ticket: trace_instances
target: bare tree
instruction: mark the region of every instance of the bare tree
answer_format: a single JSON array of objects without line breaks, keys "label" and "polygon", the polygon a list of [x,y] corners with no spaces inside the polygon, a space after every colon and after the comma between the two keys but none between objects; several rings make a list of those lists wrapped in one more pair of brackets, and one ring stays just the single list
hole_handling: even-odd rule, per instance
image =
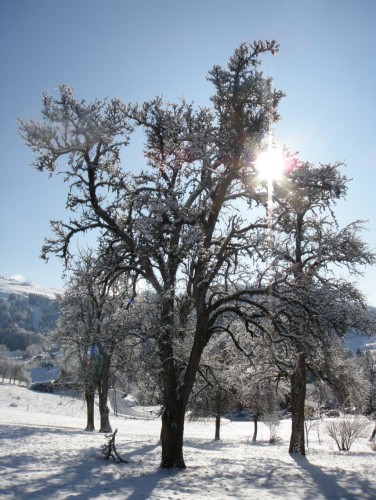
[{"label": "bare tree", "polygon": [[[275,347],[275,357],[282,371],[290,375],[291,385],[292,432],[289,452],[305,454],[304,441],[304,412],[307,370],[315,371],[318,363],[317,354],[328,351],[337,337],[343,337],[352,327],[368,332],[373,331],[375,324],[364,298],[352,282],[338,278],[334,270],[335,266],[346,270],[352,277],[361,274],[361,267],[375,263],[375,255],[361,239],[362,221],[356,221],[343,228],[339,227],[334,211],[335,203],[346,196],[348,179],[340,173],[340,163],[315,166],[309,163],[297,162],[294,169],[289,172],[287,182],[275,186],[275,203],[273,227],[275,232],[272,256],[271,271],[278,275],[286,276],[286,280],[274,289],[273,313],[292,318],[281,338],[280,332],[270,332],[273,338],[286,347],[282,349]],[[289,355],[286,359],[286,348]]]},{"label": "bare tree", "polygon": [[94,430],[94,398],[97,390],[99,398],[100,422],[100,432],[112,433],[109,417],[108,399],[110,379],[114,371],[113,360],[115,351],[126,341],[125,326],[126,321],[125,316],[130,304],[129,295],[134,293],[133,288],[129,286],[126,278],[123,274],[119,275],[106,271],[106,267],[100,264],[91,251],[81,255],[81,259],[73,270],[68,288],[62,299],[62,313],[60,318],[56,336],[59,342],[74,348],[80,360],[80,370],[83,377],[88,419],[86,430]]},{"label": "bare tree", "polygon": [[[247,334],[264,337],[269,344],[287,345],[291,356],[289,368],[295,382],[293,395],[300,394],[298,408],[304,407],[305,356],[320,331],[341,332],[356,320],[363,301],[355,289],[337,280],[322,282],[323,276],[333,263],[344,264],[353,272],[359,264],[373,263],[375,257],[358,238],[359,222],[340,231],[325,222],[325,218],[315,225],[312,213],[328,210],[332,216],[330,202],[344,195],[346,181],[338,173],[339,165],[327,165],[317,169],[299,162],[289,176],[289,188],[275,191],[278,208],[272,228],[280,233],[272,265],[265,231],[271,224],[255,207],[267,202],[266,186],[259,182],[254,162],[272,123],[278,120],[277,106],[284,93],[271,89],[271,81],[258,70],[261,54],[278,52],[276,42],[259,42],[241,44],[234,52],[225,68],[214,66],[208,78],[214,86],[211,108],[196,108],[185,100],[167,104],[159,97],[139,105],[125,105],[118,100],[86,102],[75,98],[72,89],[63,85],[57,98],[45,93],[43,103],[43,122],[20,122],[20,134],[36,154],[35,167],[50,174],[63,172],[70,185],[66,203],[72,217],[67,221],[51,221],[54,237],[46,240],[42,253],[45,258],[52,252],[69,262],[74,237],[93,229],[98,235],[102,266],[114,273],[145,281],[156,293],[158,313],[154,334],[163,404],[161,439],[163,468],[184,467],[183,442],[185,413],[205,347],[217,332],[225,333],[241,348],[234,326],[239,319]],[[136,174],[123,168],[121,151],[129,144],[134,129],[141,129],[145,135],[146,169]],[[277,347],[275,361],[283,363]],[[342,300],[351,301],[351,307],[342,305]],[[298,427],[304,438],[304,424]],[[339,311],[345,313],[343,322]]]},{"label": "bare tree", "polygon": [[[160,320],[155,326],[164,409],[162,417],[162,468],[185,467],[183,455],[184,415],[204,348],[215,331],[226,304],[236,303],[237,314],[242,314],[238,306],[243,302],[254,308],[263,309],[262,301],[252,301],[251,296],[266,294],[258,286],[217,295],[216,285],[247,268],[247,263],[256,256],[258,223],[240,214],[236,202],[251,202],[257,197],[256,174],[253,162],[271,121],[278,119],[276,108],[283,94],[277,91],[269,92],[269,82],[257,69],[261,54],[278,52],[276,42],[258,42],[241,45],[229,60],[227,68],[215,66],[208,75],[216,90],[212,98],[213,109],[200,108],[196,110],[185,100],[170,105],[157,98],[141,105],[124,105],[119,100],[86,102],[77,100],[68,86],[60,86],[60,96],[43,95],[43,122],[21,122],[20,131],[26,143],[37,153],[35,164],[37,169],[51,174],[63,170],[70,184],[67,205],[73,215],[68,222],[52,221],[55,238],[47,240],[43,250],[43,256],[53,253],[69,260],[72,239],[78,234],[94,229],[98,231],[107,248],[118,261],[117,267],[125,272],[131,271],[146,280],[155,291],[159,300]],[[146,137],[144,152],[148,168],[139,175],[125,171],[121,164],[121,149],[127,145],[134,127],[143,129]],[[175,339],[183,336],[189,318],[194,324],[188,363],[181,363],[174,353]],[[62,161],[67,157],[66,169]]]},{"label": "bare tree", "polygon": [[215,424],[215,431],[214,440],[220,440],[221,420],[224,415],[230,413],[237,401],[237,389],[238,381],[234,376],[234,366],[238,358],[231,358],[225,346],[230,341],[222,335],[212,337],[212,338],[203,355],[188,406],[191,411],[190,418],[191,420],[214,418]]}]

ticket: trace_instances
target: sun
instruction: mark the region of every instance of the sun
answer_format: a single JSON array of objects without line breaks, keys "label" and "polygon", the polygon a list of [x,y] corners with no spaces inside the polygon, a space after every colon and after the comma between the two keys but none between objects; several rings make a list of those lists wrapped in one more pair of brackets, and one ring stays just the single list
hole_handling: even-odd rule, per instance
[{"label": "sun", "polygon": [[259,154],[255,162],[255,166],[261,178],[270,182],[277,180],[281,178],[283,174],[285,163],[285,158],[281,150],[275,149],[269,149],[266,151],[264,151]]}]

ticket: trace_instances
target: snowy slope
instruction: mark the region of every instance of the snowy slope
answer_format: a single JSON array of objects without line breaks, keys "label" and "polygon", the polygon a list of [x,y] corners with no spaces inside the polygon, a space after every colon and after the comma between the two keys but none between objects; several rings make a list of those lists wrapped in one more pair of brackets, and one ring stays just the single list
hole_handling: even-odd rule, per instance
[{"label": "snowy slope", "polygon": [[[269,430],[263,424],[259,423],[259,439],[257,444],[250,444],[249,438],[252,433],[252,424],[248,422],[223,422],[221,441],[213,441],[214,422],[187,422],[185,430],[185,457],[188,469],[182,472],[175,470],[161,471],[158,466],[161,452],[159,443],[160,419],[136,419],[110,416],[113,429],[118,428],[116,443],[118,453],[131,463],[118,465],[101,459],[100,448],[106,442],[103,434],[83,432],[86,422],[84,401],[66,396],[34,392],[22,387],[0,384],[0,495],[3,500],[65,500],[69,498],[108,500],[151,500],[184,499],[199,500],[209,497],[214,500],[234,499],[243,500],[290,499],[299,500],[376,499],[376,452],[372,451],[367,438],[363,438],[354,444],[350,453],[338,452],[325,432],[325,423],[319,423],[319,430],[310,431],[310,447],[306,458],[290,456],[287,451],[291,421],[283,420],[279,428],[280,443],[274,446],[268,443]],[[373,426],[370,422],[369,433]]]},{"label": "snowy slope", "polygon": [[43,287],[39,285],[33,284],[29,282],[22,281],[6,278],[0,275],[0,298],[5,298],[12,293],[27,298],[29,294],[33,294],[42,295],[47,297],[51,299],[55,299],[57,295],[61,295],[62,291],[57,289]]},{"label": "snowy slope", "polygon": [[358,349],[364,351],[365,349],[374,350],[376,349],[376,336],[371,337],[363,335],[353,335],[349,334],[346,338],[345,343],[346,347],[347,347],[354,353],[356,353]]}]

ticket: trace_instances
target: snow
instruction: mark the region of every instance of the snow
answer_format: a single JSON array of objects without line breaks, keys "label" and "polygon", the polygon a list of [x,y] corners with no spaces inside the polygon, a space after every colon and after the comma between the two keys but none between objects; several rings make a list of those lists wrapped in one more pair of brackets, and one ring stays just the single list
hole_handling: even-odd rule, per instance
[{"label": "snow", "polygon": [[159,469],[160,447],[158,440],[160,429],[160,419],[137,419],[126,416],[110,417],[113,429],[118,428],[116,440],[117,451],[124,458],[130,460],[130,464],[117,464],[102,459],[100,449],[105,440],[104,435],[97,432],[89,433],[82,430],[87,425],[84,400],[67,395],[38,393],[26,388],[0,383],[0,495],[3,500],[38,499],[130,499],[135,500],[200,499],[210,496],[213,500],[230,499],[376,499],[376,481],[374,474],[376,463],[376,452],[372,451],[367,437],[355,442],[350,452],[338,452],[324,430],[324,424],[320,424],[321,445],[316,430],[310,431],[310,447],[306,458],[289,456],[288,443],[291,422],[283,419],[278,432],[282,440],[277,446],[268,444],[268,429],[260,422],[258,444],[252,444],[248,441],[253,431],[251,422],[224,422],[222,428],[222,441],[214,441],[214,422],[187,422],[185,432],[185,458],[188,469],[184,471]]},{"label": "snow", "polygon": [[358,334],[347,334],[345,341],[345,346],[350,349],[354,353],[356,353],[358,349],[363,351],[367,348],[370,350],[375,350],[376,346],[376,336],[370,336]]},{"label": "snow", "polygon": [[32,368],[30,371],[31,382],[48,382],[56,380],[59,378],[61,372],[61,368],[59,367],[46,368],[44,367],[38,367],[36,368]]},{"label": "snow", "polygon": [[25,281],[21,281],[17,279],[6,278],[0,275],[0,298],[6,299],[11,293],[27,298],[29,294],[43,295],[51,299],[56,299],[58,295],[62,295],[62,290],[57,289],[53,288],[49,288],[45,287]]}]

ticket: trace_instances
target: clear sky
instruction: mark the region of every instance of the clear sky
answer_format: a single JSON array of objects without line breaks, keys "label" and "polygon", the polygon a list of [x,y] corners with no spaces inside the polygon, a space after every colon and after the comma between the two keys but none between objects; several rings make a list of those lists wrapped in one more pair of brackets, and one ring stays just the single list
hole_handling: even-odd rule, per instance
[{"label": "clear sky", "polygon": [[[74,87],[77,96],[90,100],[94,98],[118,97],[125,102],[141,102],[160,94],[171,101],[183,96],[199,105],[208,105],[212,89],[205,77],[214,64],[225,65],[232,52],[239,43],[256,39],[276,39],[280,45],[279,55],[264,57],[263,73],[273,77],[275,87],[288,93],[279,108],[283,119],[275,130],[276,143],[299,151],[301,159],[324,163],[338,160],[347,163],[345,174],[352,179],[346,203],[339,204],[337,214],[342,225],[356,219],[368,219],[368,230],[362,235],[372,248],[376,248],[376,143],[375,139],[376,89],[376,2],[372,0],[63,0],[0,0],[0,172],[0,275],[7,277],[20,275],[37,284],[62,288],[62,263],[53,256],[47,265],[39,257],[44,238],[50,236],[49,220],[65,218],[66,186],[60,178],[49,179],[46,174],[36,172],[30,165],[33,153],[24,146],[18,135],[17,118],[39,119],[42,91],[54,92],[58,84],[66,83]],[[376,305],[376,268],[366,270],[359,284],[371,303]],[[138,170],[138,159],[128,167]]]}]

